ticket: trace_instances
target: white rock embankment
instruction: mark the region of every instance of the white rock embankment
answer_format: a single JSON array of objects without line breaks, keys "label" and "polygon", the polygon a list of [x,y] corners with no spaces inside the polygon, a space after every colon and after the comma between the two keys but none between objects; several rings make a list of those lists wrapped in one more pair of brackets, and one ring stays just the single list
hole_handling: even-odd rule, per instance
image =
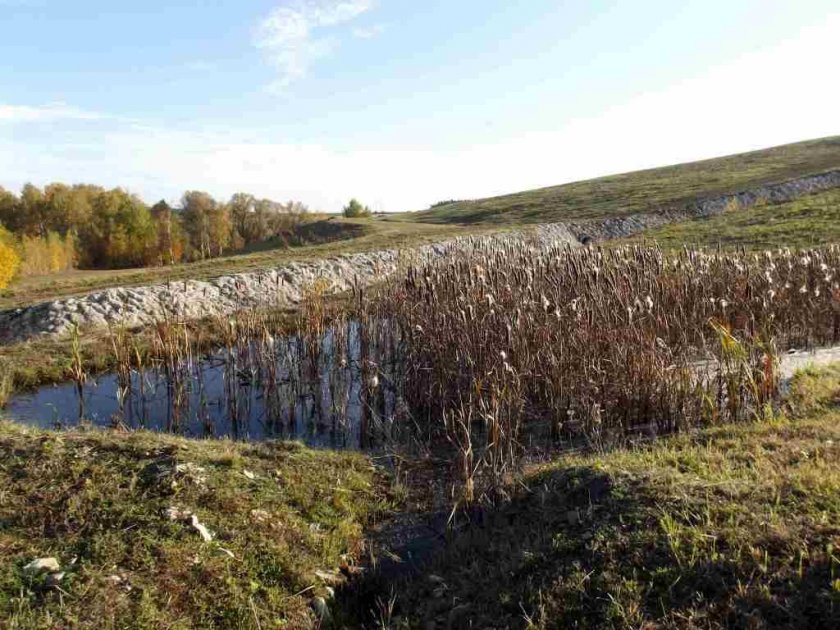
[{"label": "white rock embankment", "polygon": [[0,312],[0,343],[10,343],[25,340],[40,335],[58,335],[68,332],[75,323],[84,327],[101,327],[118,324],[129,326],[147,325],[169,318],[184,320],[226,314],[252,307],[297,305],[315,282],[325,283],[327,292],[332,293],[349,290],[354,286],[367,286],[394,273],[404,259],[432,260],[456,254],[493,241],[518,242],[524,247],[539,248],[558,243],[579,244],[564,224],[537,226],[529,230],[478,237],[462,237],[406,251],[388,250],[337,256],[320,260],[291,262],[279,268],[220,277],[207,280],[188,280],[134,288],[118,287],[75,298],[66,298],[28,307]]},{"label": "white rock embankment", "polygon": [[494,241],[534,248],[566,243],[576,246],[586,235],[598,241],[629,236],[669,223],[722,213],[731,207],[746,208],[761,203],[781,203],[812,193],[840,187],[840,170],[754,188],[750,190],[603,220],[547,224],[518,231],[480,237],[458,238],[404,252],[390,250],[344,255],[315,261],[292,262],[278,268],[257,272],[244,273],[207,280],[191,280],[134,288],[113,288],[77,298],[67,298],[18,309],[0,311],[0,343],[11,343],[42,335],[59,335],[68,332],[75,322],[84,327],[98,327],[117,324],[130,326],[147,325],[166,318],[192,319],[229,313],[252,307],[297,304],[316,281],[325,282],[330,292],[346,291],[355,286],[366,286],[395,272],[404,256],[427,261],[467,251],[472,247]]}]

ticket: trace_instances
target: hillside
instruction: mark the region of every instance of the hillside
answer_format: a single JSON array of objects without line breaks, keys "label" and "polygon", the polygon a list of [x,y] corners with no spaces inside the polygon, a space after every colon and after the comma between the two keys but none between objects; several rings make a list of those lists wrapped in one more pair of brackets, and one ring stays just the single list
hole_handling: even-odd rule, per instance
[{"label": "hillside", "polygon": [[393,219],[427,223],[488,224],[514,224],[601,219],[655,209],[663,206],[680,205],[697,199],[731,193],[770,183],[774,183],[840,168],[840,135],[719,158],[611,176],[490,198],[450,203],[428,210],[398,215]]},{"label": "hillside", "polygon": [[798,411],[766,422],[716,427],[613,452],[563,456],[522,475],[519,494],[499,512],[486,517],[484,526],[471,529],[443,552],[417,578],[397,589],[396,616],[410,619],[407,627],[419,627],[422,620],[435,619],[441,627],[500,627],[542,628],[836,628],[840,617],[840,559],[837,555],[840,477],[838,453],[837,367],[800,373],[793,381],[791,403]]}]

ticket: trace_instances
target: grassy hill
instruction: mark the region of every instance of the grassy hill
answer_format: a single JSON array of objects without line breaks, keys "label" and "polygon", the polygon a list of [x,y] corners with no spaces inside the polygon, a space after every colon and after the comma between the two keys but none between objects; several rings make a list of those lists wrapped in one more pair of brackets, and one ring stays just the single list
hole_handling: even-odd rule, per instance
[{"label": "grassy hill", "polygon": [[484,199],[454,202],[423,211],[398,215],[393,219],[425,223],[496,224],[540,223],[571,220],[598,219],[629,214],[671,204],[677,204],[700,198],[735,192],[757,186],[840,168],[840,136],[836,136],[713,159],[617,175]]},{"label": "grassy hill", "polygon": [[395,589],[396,627],[421,627],[422,622],[437,621],[437,627],[587,628],[836,628],[840,622],[840,428],[838,367],[800,372],[791,384],[790,415],[763,422],[716,427],[605,453],[570,454],[536,467],[518,479],[520,491],[509,504],[451,543],[416,579]]}]

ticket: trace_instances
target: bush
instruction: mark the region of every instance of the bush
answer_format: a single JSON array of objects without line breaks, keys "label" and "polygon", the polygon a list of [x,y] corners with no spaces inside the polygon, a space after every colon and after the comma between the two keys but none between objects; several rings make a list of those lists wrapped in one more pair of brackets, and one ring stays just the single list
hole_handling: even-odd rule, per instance
[{"label": "bush", "polygon": [[369,217],[372,213],[369,207],[362,205],[356,198],[350,200],[349,204],[343,208],[343,215],[348,218]]},{"label": "bush", "polygon": [[4,228],[0,225],[0,289],[5,289],[17,274],[20,266],[20,258],[14,246],[14,241],[11,234]]},{"label": "bush", "polygon": [[74,268],[76,260],[76,246],[75,239],[72,233],[63,237],[56,232],[51,232],[45,237],[36,237],[22,236],[20,247],[22,258],[20,271],[22,276],[32,276],[64,271]]}]

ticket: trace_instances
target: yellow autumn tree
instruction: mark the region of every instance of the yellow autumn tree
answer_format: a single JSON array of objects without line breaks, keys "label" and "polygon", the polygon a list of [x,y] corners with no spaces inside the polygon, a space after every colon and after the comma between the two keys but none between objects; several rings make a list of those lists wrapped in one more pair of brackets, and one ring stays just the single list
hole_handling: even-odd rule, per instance
[{"label": "yellow autumn tree", "polygon": [[20,265],[20,258],[14,246],[14,240],[11,234],[4,228],[0,225],[0,289],[6,288],[17,273]]}]

